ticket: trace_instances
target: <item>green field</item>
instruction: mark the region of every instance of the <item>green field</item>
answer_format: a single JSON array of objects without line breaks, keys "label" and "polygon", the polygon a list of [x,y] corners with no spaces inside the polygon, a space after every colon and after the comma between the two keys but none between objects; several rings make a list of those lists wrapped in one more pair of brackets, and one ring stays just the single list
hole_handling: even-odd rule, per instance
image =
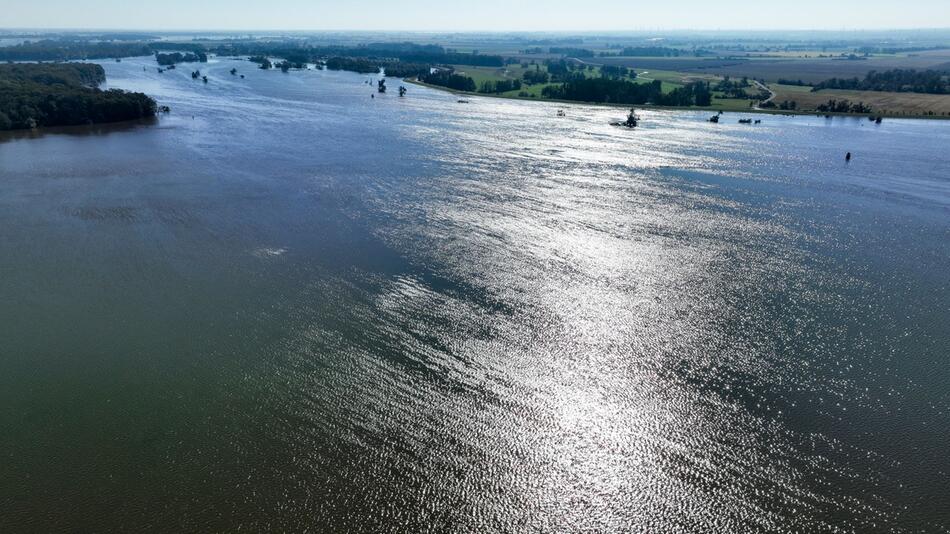
[{"label": "green field", "polygon": [[542,98],[542,92],[544,88],[553,84],[547,84],[523,85],[521,90],[501,93],[502,96],[511,97],[524,97],[526,92],[528,97],[533,98]]},{"label": "green field", "polygon": [[669,92],[676,88],[695,81],[706,81],[714,83],[720,79],[719,77],[702,74],[692,74],[683,72],[663,70],[647,70],[637,70],[637,76],[636,81],[640,83],[649,83],[655,80],[661,81],[664,92]]},{"label": "green field", "polygon": [[480,86],[484,81],[510,80],[521,79],[525,70],[518,64],[503,67],[479,67],[455,65],[453,67],[458,74],[470,77],[475,81],[476,85]]},{"label": "green field", "polygon": [[[781,85],[772,83],[768,85],[776,94],[775,103],[780,104],[784,101],[794,101],[799,112],[814,111],[817,107],[831,99],[841,100],[845,99],[855,103],[862,102],[872,107],[875,113],[896,116],[950,116],[950,95],[939,95],[861,91],[825,90],[813,93],[810,86]],[[721,75],[706,71],[651,69],[635,69],[638,74],[632,81],[639,83],[649,83],[660,80],[664,92],[669,92],[686,84],[700,80],[715,84],[722,79]],[[486,67],[454,66],[457,73],[471,77],[479,86],[486,81],[522,79],[525,70],[537,68],[533,65],[513,64],[505,67]],[[730,111],[750,111],[757,102],[749,99],[715,98],[708,109]],[[524,97],[541,99],[543,89],[550,84],[523,85],[522,89],[498,94],[505,97]],[[942,59],[942,55],[934,54],[927,57],[927,63]],[[587,76],[600,76],[600,67],[587,72]],[[782,76],[797,79],[809,76],[796,76],[791,70]],[[805,63],[793,60],[786,63]],[[755,93],[754,88],[749,88],[749,93]],[[830,60],[820,60],[830,65]],[[838,64],[852,62],[834,62]]]},{"label": "green field", "polygon": [[[798,112],[808,112],[831,99],[841,100],[845,99],[855,103],[862,102],[871,106],[875,113],[893,116],[923,116],[950,117],[950,95],[940,95],[862,91],[832,90],[813,92],[809,86],[769,84],[769,88],[776,92],[775,103],[779,104],[786,100],[796,102]],[[664,92],[668,92],[687,83],[701,79],[714,83],[721,78],[708,74],[697,75],[693,73],[670,71],[649,71],[633,80],[639,83],[649,83],[656,79],[661,81]],[[477,84],[491,80],[519,79],[525,70],[519,65],[513,65],[507,68],[475,67],[459,67],[457,72],[472,77]],[[704,109],[739,112],[752,110],[750,103],[758,103],[748,99],[714,98],[712,106]],[[523,85],[521,90],[502,93],[496,96],[515,98],[524,97],[541,99],[544,87],[554,84]],[[599,75],[599,71],[595,70],[590,75]]]},{"label": "green field", "polygon": [[840,100],[844,99],[854,102],[862,102],[871,106],[874,112],[885,115],[928,116],[933,112],[933,116],[950,116],[950,95],[940,95],[899,92],[854,91],[846,90],[823,90],[816,92],[812,92],[810,87],[805,87],[774,84],[769,86],[776,94],[775,102],[779,103],[785,100],[794,101],[798,104],[798,109],[803,111],[812,110],[831,99]]},{"label": "green field", "polygon": [[[526,69],[522,64],[514,64],[503,67],[477,67],[457,65],[453,66],[457,74],[468,76],[472,78],[478,87],[486,81],[517,80],[523,79],[524,72],[537,68],[533,65],[528,65]],[[555,84],[547,83],[548,84],[523,85],[521,89],[499,94],[508,97],[525,97],[522,93],[526,93],[529,98],[540,98],[544,87]],[[590,76],[599,76],[601,71],[598,67],[586,74]],[[668,84],[664,84],[665,90],[671,90],[675,85],[669,85],[669,89],[665,89]],[[542,64],[541,69],[546,69]]]},{"label": "green field", "polygon": [[[665,93],[670,92],[689,83],[697,81],[706,81],[714,84],[723,78],[710,74],[663,70],[644,70],[638,72],[637,77],[630,80],[639,83],[651,83],[655,80],[659,80]],[[526,70],[535,69],[535,65],[530,65],[526,68],[520,64],[514,64],[504,67],[478,67],[457,65],[453,66],[458,74],[467,76],[472,78],[478,86],[487,81],[493,81],[521,79]],[[732,111],[747,111],[751,108],[749,99],[731,99],[715,98],[712,106],[705,109]],[[542,99],[542,90],[553,83],[547,84],[523,85],[521,89],[498,94],[497,96],[510,97],[533,98]],[[597,67],[587,72],[587,76],[600,76],[600,68]]]},{"label": "green field", "polygon": [[898,56],[873,56],[866,59],[852,60],[830,59],[832,58],[752,60],[737,64],[712,67],[701,69],[686,69],[692,72],[703,72],[716,75],[746,76],[773,82],[783,78],[815,83],[836,77],[842,78],[863,77],[872,70],[881,71],[892,69],[946,69],[950,64],[950,51],[936,51],[926,54]]}]

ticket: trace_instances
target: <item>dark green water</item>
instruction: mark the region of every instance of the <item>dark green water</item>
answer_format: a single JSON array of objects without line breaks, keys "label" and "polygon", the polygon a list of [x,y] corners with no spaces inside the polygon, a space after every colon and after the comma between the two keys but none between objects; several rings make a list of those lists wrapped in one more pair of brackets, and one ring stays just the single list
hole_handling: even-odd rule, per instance
[{"label": "dark green water", "polygon": [[[645,126],[633,132],[609,127],[624,111],[572,106],[561,119],[552,105],[480,98],[461,106],[453,96],[412,86],[405,100],[393,94],[371,99],[365,77],[347,73],[258,71],[246,62],[219,61],[205,66],[210,84],[195,83],[184,69],[159,75],[150,59],[105,64],[111,85],[149,92],[174,111],[155,124],[3,138],[0,147],[0,532],[216,531],[415,532],[949,532],[950,521],[950,122],[768,117],[757,127],[705,122],[706,113],[641,112]],[[248,78],[229,76],[234,65]]]}]

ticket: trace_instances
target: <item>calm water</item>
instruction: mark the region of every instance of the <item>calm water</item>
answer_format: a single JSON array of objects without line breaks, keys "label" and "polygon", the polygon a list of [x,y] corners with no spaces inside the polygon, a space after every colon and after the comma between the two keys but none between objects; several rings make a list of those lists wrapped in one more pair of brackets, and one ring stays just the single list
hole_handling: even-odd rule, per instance
[{"label": "calm water", "polygon": [[[624,110],[572,106],[558,119],[556,105],[475,98],[465,106],[449,94],[417,88],[372,99],[364,75],[322,72],[263,72],[233,60],[201,65],[211,83],[194,82],[185,68],[159,75],[150,59],[105,63],[111,85],[148,92],[174,110],[155,124],[3,138],[0,156],[0,531],[627,532],[950,532],[950,122],[765,117],[760,126],[705,123],[708,113],[643,111],[644,127],[632,132],[609,126]],[[228,75],[233,65],[248,78]]]}]

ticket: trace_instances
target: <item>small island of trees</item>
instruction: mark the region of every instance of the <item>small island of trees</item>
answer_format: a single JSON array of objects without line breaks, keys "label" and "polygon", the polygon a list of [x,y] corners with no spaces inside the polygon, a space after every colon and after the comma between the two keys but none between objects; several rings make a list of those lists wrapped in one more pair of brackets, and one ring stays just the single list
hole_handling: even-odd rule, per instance
[{"label": "small island of trees", "polygon": [[267,56],[252,56],[248,58],[250,62],[257,63],[260,69],[266,70],[270,69],[274,66]]},{"label": "small island of trees", "polygon": [[168,66],[173,66],[179,63],[189,63],[196,62],[207,63],[207,56],[204,52],[185,53],[175,52],[173,53],[156,53],[156,59],[159,65]]}]

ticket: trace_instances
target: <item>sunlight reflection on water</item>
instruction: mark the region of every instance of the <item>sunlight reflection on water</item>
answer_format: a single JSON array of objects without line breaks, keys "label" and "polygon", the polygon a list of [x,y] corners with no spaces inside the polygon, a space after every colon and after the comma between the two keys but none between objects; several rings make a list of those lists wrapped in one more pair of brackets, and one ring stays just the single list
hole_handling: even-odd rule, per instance
[{"label": "sunlight reflection on water", "polygon": [[[145,523],[201,530],[660,532],[945,532],[949,464],[939,448],[950,428],[945,353],[950,162],[940,156],[949,128],[892,120],[877,131],[856,122],[769,116],[760,127],[706,123],[706,112],[640,111],[644,125],[635,131],[609,127],[625,110],[573,105],[558,119],[558,105],[479,98],[464,106],[449,95],[412,86],[408,97],[370,97],[361,75],[325,72],[257,72],[246,62],[221,61],[204,67],[212,82],[199,86],[171,71],[159,79],[144,59],[106,65],[112,85],[149,90],[174,110],[160,125],[92,138],[55,135],[0,143],[2,292],[0,315],[8,358],[0,361],[4,402],[17,431],[2,438],[13,459],[0,469],[0,495],[29,495],[2,501],[0,525],[47,530],[76,524],[103,531]],[[859,142],[862,156],[846,167],[839,154]],[[64,497],[83,503],[67,510],[50,505]],[[248,75],[244,82],[228,76],[232,64]],[[74,451],[55,445],[67,437]]]}]

